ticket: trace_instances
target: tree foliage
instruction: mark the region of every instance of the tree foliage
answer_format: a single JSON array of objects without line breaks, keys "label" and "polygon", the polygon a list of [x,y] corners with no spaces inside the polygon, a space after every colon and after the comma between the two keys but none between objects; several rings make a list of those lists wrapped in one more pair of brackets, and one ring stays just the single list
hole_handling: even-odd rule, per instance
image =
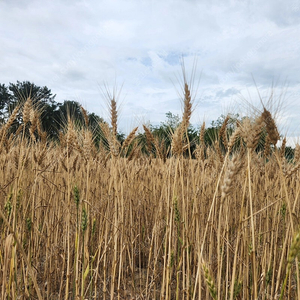
[{"label": "tree foliage", "polygon": [[[5,122],[9,117],[13,109],[18,105],[23,105],[29,97],[32,102],[33,108],[40,112],[40,118],[43,130],[47,132],[49,138],[56,141],[58,138],[59,132],[63,130],[67,123],[69,118],[75,121],[77,125],[82,127],[85,122],[81,106],[77,101],[66,100],[62,103],[56,102],[55,99],[56,95],[53,95],[52,91],[47,86],[41,87],[36,85],[28,81],[22,81],[24,82],[17,81],[17,83],[11,83],[7,86],[4,84],[0,84],[0,122]],[[93,130],[96,135],[99,130],[99,123],[103,122],[103,119],[98,116],[94,113],[90,113],[86,112],[89,120],[89,125]],[[23,122],[21,113],[15,121],[13,128],[18,128]]]}]

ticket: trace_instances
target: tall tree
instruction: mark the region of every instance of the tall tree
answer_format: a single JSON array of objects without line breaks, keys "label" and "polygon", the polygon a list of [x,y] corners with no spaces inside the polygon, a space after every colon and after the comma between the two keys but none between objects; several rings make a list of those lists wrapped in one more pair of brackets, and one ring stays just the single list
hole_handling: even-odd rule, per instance
[{"label": "tall tree", "polygon": [[[13,110],[17,105],[25,103],[28,98],[30,98],[34,109],[38,110],[40,114],[40,120],[42,125],[42,129],[47,132],[49,138],[58,140],[59,132],[65,128],[69,116],[80,128],[85,125],[85,117],[87,116],[89,125],[89,128],[93,130],[95,141],[100,139],[99,135],[100,129],[99,123],[103,122],[103,119],[94,113],[85,112],[86,116],[84,116],[81,106],[77,101],[66,100],[62,103],[55,102],[55,96],[47,86],[40,87],[28,81],[18,81],[15,83],[8,83],[10,85],[0,84],[0,123],[4,123],[10,115]],[[10,131],[14,133],[23,121],[22,114],[19,114]],[[124,139],[124,135],[118,132],[118,137],[120,140]]]},{"label": "tall tree", "polygon": [[[0,119],[3,123],[8,118],[13,110],[17,105],[24,104],[29,97],[34,109],[39,111],[41,118],[41,122],[43,129],[47,131],[50,137],[55,137],[55,116],[57,108],[57,104],[55,100],[56,95],[53,95],[50,89],[45,86],[41,87],[34,84],[28,81],[17,81],[17,83],[11,83],[7,86],[4,84],[0,84]],[[19,114],[13,124],[11,131],[14,132],[19,126],[23,122],[23,118],[22,114]]]},{"label": "tall tree", "polygon": [[81,105],[78,102],[70,100],[66,100],[62,103],[58,104],[61,126],[62,126],[68,122],[68,118],[70,117],[71,119],[75,121],[76,125],[80,126],[81,127],[84,123],[84,117],[81,109]]},{"label": "tall tree", "polygon": [[27,98],[31,98],[33,102],[33,104],[37,104],[39,105],[47,103],[54,103],[54,102],[56,95],[53,95],[51,91],[48,87],[44,86],[42,87],[35,85],[35,84],[28,81],[17,81],[16,85],[15,83],[10,83],[8,89],[9,87],[10,94],[12,95],[12,99],[11,104],[15,105],[23,101],[26,101]]},{"label": "tall tree", "polygon": [[22,104],[29,98],[31,98],[33,104],[37,109],[43,110],[45,104],[51,105],[56,104],[54,100],[56,96],[52,94],[51,90],[45,86],[43,87],[38,86],[28,81],[22,81],[24,82],[17,81],[17,83],[11,83],[7,86],[4,84],[0,84],[0,107],[1,115],[3,119],[8,117],[12,111],[18,104]]}]

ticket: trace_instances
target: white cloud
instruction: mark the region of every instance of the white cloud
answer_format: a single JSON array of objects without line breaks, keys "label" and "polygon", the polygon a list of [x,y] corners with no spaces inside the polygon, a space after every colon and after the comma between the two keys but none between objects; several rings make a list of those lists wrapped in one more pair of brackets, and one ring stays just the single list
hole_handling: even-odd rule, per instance
[{"label": "white cloud", "polygon": [[[102,115],[103,102],[99,88],[104,82],[113,85],[116,78],[119,83],[124,83],[121,128],[127,128],[131,119],[145,119],[157,124],[165,119],[165,113],[169,111],[176,113],[180,111],[180,100],[175,89],[181,90],[176,78],[180,72],[180,57],[184,54],[187,73],[191,73],[195,57],[197,58],[198,76],[202,72],[198,96],[198,105],[194,113],[194,121],[200,123],[202,118],[209,120],[216,119],[234,99],[235,93],[229,91],[243,91],[254,88],[252,73],[262,93],[278,78],[287,79],[290,86],[287,94],[289,101],[298,101],[299,95],[300,61],[300,8],[299,1],[293,0],[284,2],[280,1],[216,1],[171,0],[161,1],[155,0],[133,1],[109,0],[95,1],[2,1],[0,3],[0,66],[1,70],[0,82],[8,84],[17,80],[30,80],[37,84],[49,86],[57,96],[57,100],[72,99],[80,100],[90,110]],[[299,127],[298,118],[300,111],[299,105],[285,107],[292,123],[288,128],[295,133]]]}]

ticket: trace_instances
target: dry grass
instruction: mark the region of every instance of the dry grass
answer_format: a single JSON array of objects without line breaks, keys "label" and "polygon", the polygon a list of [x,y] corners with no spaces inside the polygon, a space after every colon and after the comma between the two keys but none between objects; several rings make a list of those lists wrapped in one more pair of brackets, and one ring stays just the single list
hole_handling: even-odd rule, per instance
[{"label": "dry grass", "polygon": [[[299,253],[299,241],[298,222],[300,216],[299,145],[293,162],[287,162],[283,153],[269,146],[279,138],[271,114],[265,110],[256,120],[245,119],[230,136],[224,124],[220,137],[228,150],[223,153],[217,144],[209,148],[204,141],[205,123],[201,129],[197,159],[184,158],[182,154],[187,142],[183,136],[191,113],[190,101],[186,101],[182,126],[173,136],[173,156],[167,159],[142,154],[135,138],[137,128],[133,129],[122,146],[115,140],[115,126],[101,125],[108,144],[95,148],[86,118],[86,127],[78,132],[70,119],[64,133],[60,135],[60,146],[41,140],[38,130],[38,113],[31,109],[29,100],[24,108],[25,119],[30,125],[28,139],[21,129],[17,136],[10,135],[8,129],[20,108],[13,112],[13,117],[1,128],[0,181],[0,228],[1,232],[0,271],[1,299],[224,299],[298,299],[300,294],[298,261]],[[259,135],[265,130],[268,134],[267,148],[259,153],[254,151]],[[154,146],[158,154],[159,144],[145,126],[150,155]],[[233,146],[237,140],[242,141],[239,148]],[[186,99],[191,99],[186,85]]]}]

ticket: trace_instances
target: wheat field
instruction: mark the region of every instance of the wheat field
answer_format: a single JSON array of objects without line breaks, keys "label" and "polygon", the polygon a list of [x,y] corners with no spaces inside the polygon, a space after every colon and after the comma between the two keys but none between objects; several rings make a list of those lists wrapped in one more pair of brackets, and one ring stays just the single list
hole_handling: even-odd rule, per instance
[{"label": "wheat field", "polygon": [[[285,138],[280,148],[275,146],[281,138],[271,113],[264,107],[259,114],[237,123],[233,132],[227,130],[227,118],[221,128],[217,141],[209,147],[204,141],[205,123],[201,127],[195,153],[191,153],[186,134],[192,111],[192,104],[189,85],[184,83],[184,109],[181,124],[171,136],[171,149],[167,158],[161,142],[144,126],[147,139],[146,153],[137,137],[137,128],[133,129],[121,146],[117,139],[117,115],[115,98],[111,100],[111,124],[100,124],[106,142],[96,146],[88,122],[79,129],[70,117],[58,142],[50,141],[40,125],[38,112],[30,103],[30,99],[13,111],[11,116],[1,128],[0,161],[0,283],[1,299],[229,299],[300,299],[299,266],[300,241],[299,220],[300,213],[299,194],[300,145],[296,145],[294,159],[288,160],[285,156]],[[14,134],[9,133],[12,123],[19,114],[23,117],[23,123]],[[260,151],[255,151],[263,135],[264,141]]]}]

